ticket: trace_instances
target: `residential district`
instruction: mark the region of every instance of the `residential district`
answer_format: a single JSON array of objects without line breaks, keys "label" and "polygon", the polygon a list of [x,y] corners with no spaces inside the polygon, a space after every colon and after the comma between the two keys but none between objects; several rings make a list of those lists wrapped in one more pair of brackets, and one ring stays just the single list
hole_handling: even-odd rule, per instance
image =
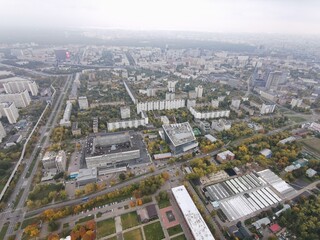
[{"label": "residential district", "polygon": [[63,44],[25,42],[0,44],[0,170],[1,174],[0,183],[0,239],[77,239],[172,240],[193,239],[197,240],[222,239],[319,239],[320,219],[320,183],[319,179],[320,163],[320,81],[319,50],[312,41],[305,45],[292,40],[275,39],[271,41],[249,38],[240,42],[234,39],[221,45],[182,37],[175,44],[168,38],[167,43],[123,44],[103,43],[110,36],[92,32],[81,32],[81,36],[91,39],[92,43],[69,44],[67,37]]}]

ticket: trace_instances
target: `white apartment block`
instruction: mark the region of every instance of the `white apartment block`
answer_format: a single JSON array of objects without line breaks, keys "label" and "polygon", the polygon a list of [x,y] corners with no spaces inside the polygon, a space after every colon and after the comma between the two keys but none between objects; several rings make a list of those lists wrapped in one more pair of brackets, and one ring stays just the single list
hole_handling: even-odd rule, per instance
[{"label": "white apartment block", "polygon": [[175,92],[175,86],[177,82],[178,81],[168,81],[168,91],[171,92]]},{"label": "white apartment block", "polygon": [[130,107],[121,107],[120,109],[121,119],[125,119],[130,118]]},{"label": "white apartment block", "polygon": [[198,98],[202,98],[203,94],[203,89],[202,85],[197,86],[195,89],[197,99]]},{"label": "white apartment block", "polygon": [[60,121],[60,126],[64,126],[69,127],[71,126],[70,117],[71,117],[72,105],[71,101],[67,101],[66,106],[63,117]]},{"label": "white apartment block", "polygon": [[6,102],[4,103],[0,103],[0,116],[6,116],[10,124],[12,124],[16,123],[18,118],[19,118],[19,114],[17,109],[14,103],[15,102]]},{"label": "white apartment block", "polygon": [[218,118],[229,117],[230,113],[230,110],[213,111],[211,112],[200,112],[196,111],[193,107],[190,107],[189,109],[191,113],[195,118],[196,119],[203,119]]},{"label": "white apartment block", "polygon": [[183,99],[177,99],[175,100],[157,101],[143,102],[139,103],[136,105],[138,114],[143,111],[163,110],[165,110],[176,109],[185,107],[185,100]]},{"label": "white apartment block", "polygon": [[293,108],[296,107],[300,107],[301,106],[303,102],[302,99],[292,99],[290,105],[291,103],[291,107]]},{"label": "white apartment block", "polygon": [[6,132],[1,122],[0,123],[0,143],[1,143],[3,138],[6,136]]},{"label": "white apartment block", "polygon": [[236,108],[234,109],[239,109],[240,108],[241,100],[239,99],[233,99],[231,103],[231,107]]},{"label": "white apartment block", "polygon": [[26,107],[30,104],[31,100],[30,96],[27,90],[23,90],[25,91],[19,93],[5,94],[0,94],[0,102],[14,102],[16,107],[18,108],[22,108]]},{"label": "white apartment block", "polygon": [[78,98],[78,102],[80,110],[88,109],[89,107],[88,100],[86,96],[82,96]]},{"label": "white apartment block", "polygon": [[58,172],[62,172],[66,171],[66,155],[64,151],[62,150],[60,150],[55,158],[55,164]]},{"label": "white apartment block", "polygon": [[166,94],[165,99],[168,100],[174,100],[175,98],[175,93],[169,93],[171,92],[167,93]]},{"label": "white apartment block", "polygon": [[18,77],[14,77],[10,78],[2,80],[2,82],[6,81],[3,84],[4,90],[5,88],[6,93],[10,93],[10,94],[14,93],[18,93],[23,91],[26,90],[33,96],[39,95],[38,94],[39,90],[38,86],[35,81],[33,81],[26,79]]},{"label": "white apartment block", "polygon": [[109,131],[111,131],[122,128],[138,128],[140,126],[144,126],[148,124],[148,120],[147,118],[145,119],[139,119],[123,121],[113,122],[107,123],[108,132]]},{"label": "white apartment block", "polygon": [[271,104],[267,105],[268,104],[262,104],[261,108],[260,109],[260,114],[266,114],[273,113],[275,109],[276,104],[275,106],[275,104]]}]

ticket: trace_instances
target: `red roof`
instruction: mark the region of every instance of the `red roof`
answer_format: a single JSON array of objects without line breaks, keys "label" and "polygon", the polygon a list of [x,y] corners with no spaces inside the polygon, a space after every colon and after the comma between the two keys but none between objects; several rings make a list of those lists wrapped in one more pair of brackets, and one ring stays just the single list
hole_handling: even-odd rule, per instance
[{"label": "red roof", "polygon": [[270,226],[269,229],[274,233],[275,233],[281,230],[281,228],[278,224],[274,224]]}]

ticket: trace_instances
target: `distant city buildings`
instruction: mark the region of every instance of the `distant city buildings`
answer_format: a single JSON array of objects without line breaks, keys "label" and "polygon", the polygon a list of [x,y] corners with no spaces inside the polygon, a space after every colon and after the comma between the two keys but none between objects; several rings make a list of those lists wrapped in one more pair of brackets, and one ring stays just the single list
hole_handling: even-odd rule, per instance
[{"label": "distant city buildings", "polygon": [[94,133],[98,133],[99,129],[98,130],[99,122],[99,121],[97,117],[93,118],[93,131]]},{"label": "distant city buildings", "polygon": [[203,94],[203,89],[202,85],[200,85],[196,87],[195,90],[196,94],[196,98],[202,98]]}]

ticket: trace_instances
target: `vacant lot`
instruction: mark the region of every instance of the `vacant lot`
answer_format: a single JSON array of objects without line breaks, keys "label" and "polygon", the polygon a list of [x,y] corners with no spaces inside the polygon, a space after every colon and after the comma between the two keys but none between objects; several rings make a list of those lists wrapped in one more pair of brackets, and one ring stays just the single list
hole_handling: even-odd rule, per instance
[{"label": "vacant lot", "polygon": [[143,227],[146,239],[147,240],[161,240],[165,237],[163,232],[162,227],[159,221],[157,221],[157,222],[146,225]]},{"label": "vacant lot", "polygon": [[134,212],[132,212],[121,215],[121,219],[122,225],[123,230],[134,227],[135,226],[139,225],[138,218],[138,216],[135,210]]},{"label": "vacant lot", "polygon": [[131,231],[127,232],[123,234],[124,240],[143,240],[142,233],[140,228],[136,229],[135,229]]},{"label": "vacant lot", "polygon": [[98,239],[99,239],[106,236],[113,234],[116,232],[115,223],[114,219],[112,218],[104,220],[103,221],[97,222],[97,235]]}]

